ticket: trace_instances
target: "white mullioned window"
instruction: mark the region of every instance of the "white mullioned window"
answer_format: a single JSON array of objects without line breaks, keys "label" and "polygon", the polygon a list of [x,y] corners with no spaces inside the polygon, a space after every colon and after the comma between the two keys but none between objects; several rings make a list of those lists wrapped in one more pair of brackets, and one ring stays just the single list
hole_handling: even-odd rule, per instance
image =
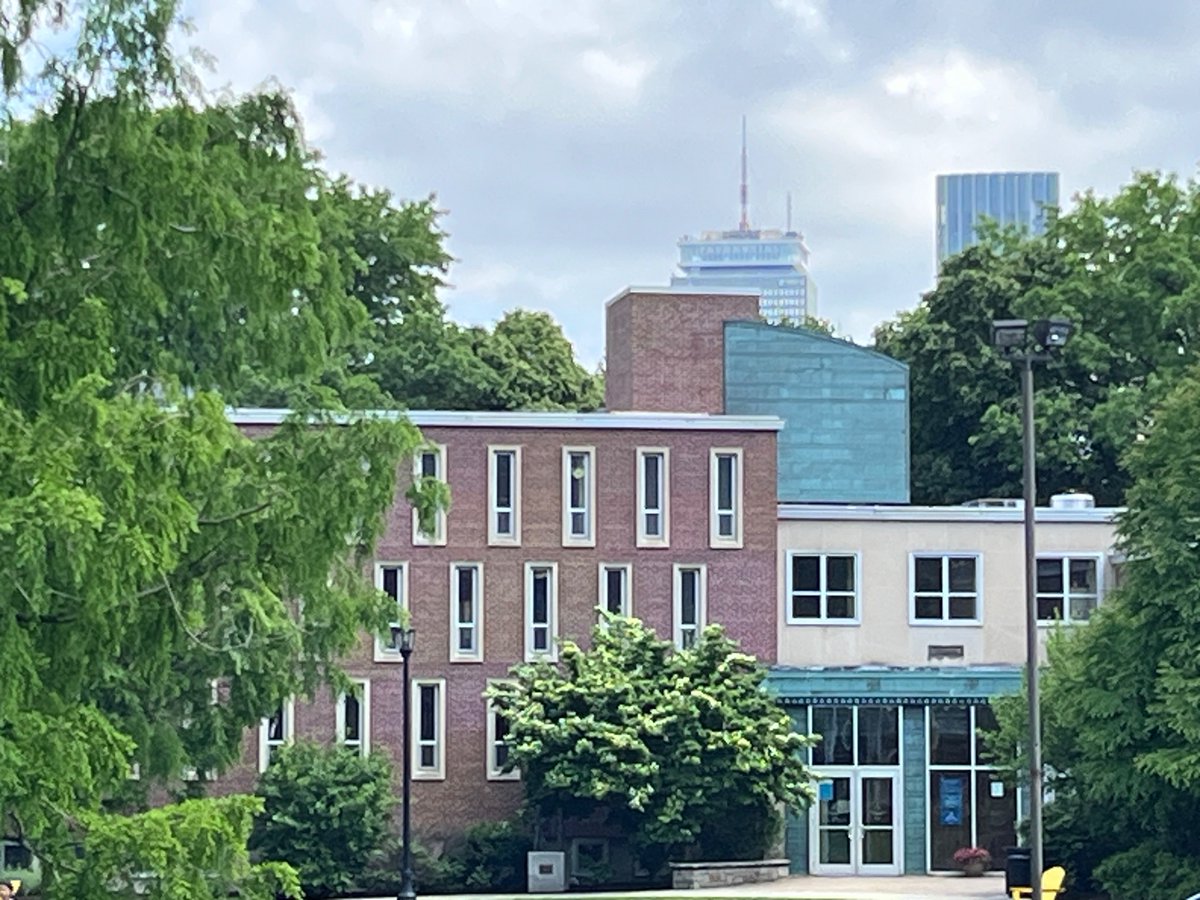
[{"label": "white mullioned window", "polygon": [[[414,457],[413,474],[414,480],[425,478],[433,478],[446,482],[446,446],[438,444],[429,444],[418,450]],[[446,513],[445,509],[437,511],[433,533],[426,533],[421,530],[416,508],[412,513],[412,541],[415,546],[444,546],[447,539],[447,528]]]},{"label": "white mullioned window", "polygon": [[710,476],[710,505],[711,509],[710,544],[713,548],[741,548],[743,543],[742,501],[743,485],[742,463],[743,458],[741,449],[714,449],[711,453]]},{"label": "white mullioned window", "polygon": [[404,613],[408,606],[408,566],[405,562],[377,561],[374,567],[374,583],[376,588],[386,594],[392,600],[396,612],[395,617],[389,624],[388,635],[376,637],[374,658],[376,662],[385,662],[400,661],[401,657],[391,635],[390,627],[400,625],[404,618]]},{"label": "white mullioned window", "polygon": [[488,539],[490,545],[519,546],[521,541],[520,514],[521,472],[521,449],[515,446],[489,447],[489,512]]},{"label": "white mullioned window", "polygon": [[413,778],[423,780],[443,780],[445,776],[445,732],[446,684],[445,679],[415,679],[412,683],[413,720],[412,751]]},{"label": "white mullioned window", "polygon": [[980,620],[980,575],[981,561],[979,555],[974,553],[913,553],[910,558],[911,605],[910,609],[911,621],[915,623],[978,624]]},{"label": "white mullioned window", "polygon": [[[520,772],[515,768],[509,771],[504,771],[509,759],[509,751],[507,743],[508,723],[505,717],[501,715],[489,698],[486,708],[487,753],[486,768],[487,779],[493,781],[519,780]],[[497,683],[495,680],[488,683]]]},{"label": "white mullioned window", "polygon": [[599,567],[598,590],[598,608],[603,611],[622,616],[632,616],[632,566],[628,563],[600,563]]},{"label": "white mullioned window", "polygon": [[1036,565],[1036,582],[1037,616],[1040,622],[1060,621],[1070,623],[1088,621],[1099,603],[1102,591],[1101,557],[1092,555],[1073,555],[1069,556],[1039,556]]},{"label": "white mullioned window", "polygon": [[851,624],[859,622],[858,557],[852,553],[800,552],[790,551],[787,557],[787,596],[786,621],[791,624],[820,623]]},{"label": "white mullioned window", "polygon": [[450,571],[450,661],[482,662],[483,657],[483,563],[451,563]]},{"label": "white mullioned window", "polygon": [[637,448],[637,492],[638,496],[637,547],[669,547],[669,450],[665,448]]},{"label": "white mullioned window", "polygon": [[705,565],[695,565],[675,564],[674,570],[673,613],[673,638],[676,648],[683,650],[692,648],[698,643],[706,621],[706,592],[707,570]]},{"label": "white mullioned window", "polygon": [[595,500],[596,496],[595,451],[593,447],[564,447],[562,451],[563,465],[562,503],[563,509],[563,546],[595,546]]},{"label": "white mullioned window", "polygon": [[258,766],[260,773],[266,770],[274,753],[279,748],[294,741],[294,698],[289,698],[280,704],[272,714],[261,721],[259,731],[259,743]]},{"label": "white mullioned window", "polygon": [[557,585],[557,563],[527,563],[525,573],[525,660],[530,661],[538,659],[557,660],[557,628],[558,608]]},{"label": "white mullioned window", "polygon": [[337,697],[336,718],[336,740],[338,745],[344,747],[361,756],[367,756],[370,750],[370,680],[356,678],[353,682],[353,690],[342,693]]}]

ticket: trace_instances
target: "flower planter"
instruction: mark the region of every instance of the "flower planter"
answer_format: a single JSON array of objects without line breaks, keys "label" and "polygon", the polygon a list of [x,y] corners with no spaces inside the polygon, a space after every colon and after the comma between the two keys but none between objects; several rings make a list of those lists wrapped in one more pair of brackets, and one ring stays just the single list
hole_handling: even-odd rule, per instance
[{"label": "flower planter", "polygon": [[984,875],[987,870],[987,862],[981,859],[979,860],[972,860],[964,864],[962,869],[965,876],[970,877],[979,877]]}]

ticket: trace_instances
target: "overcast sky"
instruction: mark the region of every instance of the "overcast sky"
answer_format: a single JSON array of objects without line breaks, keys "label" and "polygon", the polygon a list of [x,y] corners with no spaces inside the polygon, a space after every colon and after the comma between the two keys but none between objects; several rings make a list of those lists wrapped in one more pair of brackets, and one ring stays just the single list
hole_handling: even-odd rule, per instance
[{"label": "overcast sky", "polygon": [[1200,157],[1200,4],[1106,0],[961,2],[956,0],[430,0],[192,0],[193,41],[217,57],[212,83],[248,90],[273,77],[295,92],[311,142],[325,153],[329,166],[407,198],[437,194],[455,263],[444,299],[456,321],[488,324],[515,306],[551,311],[589,366],[603,354],[603,302],[626,286],[667,284],[680,235],[737,226],[740,115],[749,119],[751,222],[756,227],[782,227],[787,192],[793,192],[794,223],[807,237],[822,315],[863,343],[878,322],[912,306],[933,282],[935,175],[939,172],[1036,169],[1061,171],[1064,196],[1088,187],[1110,193],[1136,169],[1163,168],[1191,176]]}]

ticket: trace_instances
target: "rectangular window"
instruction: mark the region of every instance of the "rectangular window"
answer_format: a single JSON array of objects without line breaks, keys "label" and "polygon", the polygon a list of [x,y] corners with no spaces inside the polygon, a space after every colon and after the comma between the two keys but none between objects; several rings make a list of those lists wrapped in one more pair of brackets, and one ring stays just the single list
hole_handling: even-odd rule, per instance
[{"label": "rectangular window", "polygon": [[738,449],[712,450],[710,472],[710,501],[711,511],[710,544],[713,548],[737,548],[742,546],[742,451]]},{"label": "rectangular window", "polygon": [[509,758],[509,752],[507,743],[508,723],[505,717],[498,712],[489,699],[487,706],[487,780],[519,780],[520,772],[516,769],[505,771]]},{"label": "rectangular window", "polygon": [[637,478],[638,504],[637,547],[662,546],[669,546],[669,452],[666,448],[656,449],[639,448],[637,452]]},{"label": "rectangular window", "polygon": [[342,694],[338,697],[336,713],[336,740],[338,744],[361,756],[367,756],[370,747],[369,732],[370,686],[369,680],[354,680],[354,690]]},{"label": "rectangular window", "polygon": [[[414,458],[413,474],[414,480],[425,478],[434,478],[442,481],[446,481],[446,449],[444,445],[430,444],[417,452]],[[438,510],[433,531],[429,534],[420,529],[417,512],[414,508],[412,515],[412,533],[414,545],[433,546],[445,546],[447,526],[445,510]]]},{"label": "rectangular window", "polygon": [[489,545],[520,545],[520,447],[489,447]]},{"label": "rectangular window", "polygon": [[899,706],[810,706],[810,732],[821,739],[811,750],[812,764],[818,766],[899,766],[900,742]]},{"label": "rectangular window", "polygon": [[910,612],[913,622],[975,623],[979,621],[979,584],[978,580],[979,558],[973,555],[913,555],[911,568],[912,602]]},{"label": "rectangular window", "polygon": [[482,662],[483,568],[481,563],[451,563],[450,568],[450,661]]},{"label": "rectangular window", "polygon": [[388,634],[376,638],[374,658],[376,662],[399,661],[401,657],[393,641],[390,628],[401,624],[404,618],[404,612],[407,608],[407,564],[400,562],[380,562],[375,563],[374,572],[374,586],[390,598],[396,611],[396,616],[389,624]]},{"label": "rectangular window", "polygon": [[852,554],[807,553],[788,553],[788,607],[786,613],[787,621],[792,624],[815,622],[856,623],[859,617],[857,556]]},{"label": "rectangular window", "polygon": [[1097,557],[1039,557],[1037,561],[1037,613],[1039,621],[1060,621],[1068,623],[1085,621],[1090,618],[1098,603],[1100,595],[1099,572],[1099,561]]},{"label": "rectangular window", "polygon": [[294,700],[290,698],[276,708],[272,715],[262,720],[259,731],[259,772],[265,771],[269,764],[273,754],[278,748],[290,743],[294,738]]},{"label": "rectangular window", "polygon": [[595,504],[595,452],[593,448],[577,448],[565,447],[563,453],[563,546],[595,546],[594,526]]},{"label": "rectangular window", "polygon": [[632,606],[631,585],[632,573],[630,564],[613,564],[601,563],[599,567],[599,588],[598,605],[599,609],[616,615],[627,616],[632,615]]},{"label": "rectangular window", "polygon": [[689,649],[698,643],[703,629],[706,623],[706,566],[676,565],[674,569],[673,636],[676,649]]},{"label": "rectangular window", "polygon": [[556,633],[557,629],[557,564],[537,564],[531,563],[526,565],[526,622],[525,655],[526,661],[545,659],[552,661],[557,659]]},{"label": "rectangular window", "polygon": [[443,780],[445,775],[445,679],[419,679],[412,682],[413,724],[412,759],[414,778],[426,780]]}]

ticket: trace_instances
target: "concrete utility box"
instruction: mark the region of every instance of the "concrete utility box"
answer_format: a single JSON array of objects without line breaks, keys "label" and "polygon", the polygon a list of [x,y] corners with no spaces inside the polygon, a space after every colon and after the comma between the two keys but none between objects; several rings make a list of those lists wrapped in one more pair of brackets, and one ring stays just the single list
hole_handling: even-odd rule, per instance
[{"label": "concrete utility box", "polygon": [[527,884],[529,893],[551,893],[564,892],[566,888],[565,853],[560,851],[532,851],[528,853]]}]

